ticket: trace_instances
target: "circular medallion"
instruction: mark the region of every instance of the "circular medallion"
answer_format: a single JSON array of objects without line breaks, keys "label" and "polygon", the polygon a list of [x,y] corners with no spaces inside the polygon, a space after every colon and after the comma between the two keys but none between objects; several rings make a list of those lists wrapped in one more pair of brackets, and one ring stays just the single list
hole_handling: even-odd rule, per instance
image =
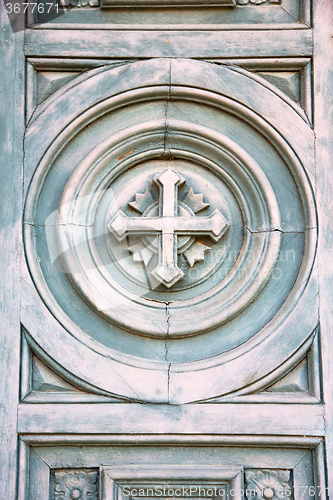
[{"label": "circular medallion", "polygon": [[[138,400],[183,402],[211,398],[239,390],[266,377],[298,352],[316,325],[315,305],[308,303],[316,294],[315,283],[308,286],[316,247],[316,216],[309,176],[312,162],[312,130],[294,107],[269,89],[263,81],[242,70],[193,61],[171,60],[172,96],[170,100],[170,61],[152,60],[114,68],[104,67],[87,72],[54,94],[40,106],[30,124],[27,136],[26,172],[30,181],[25,210],[25,245],[28,268],[40,298],[29,296],[24,325],[49,364],[51,356],[64,376],[73,376],[75,383],[91,390]],[[32,317],[36,309],[48,328],[48,336]],[[58,116],[54,131],[44,128],[51,116]],[[65,360],[60,350],[70,349],[74,355]]]},{"label": "circular medallion", "polygon": [[[73,284],[89,304],[102,315],[114,323],[126,327],[135,333],[155,337],[195,335],[223,324],[246,307],[249,301],[248,288],[260,290],[269,277],[278,255],[280,234],[267,231],[259,243],[249,230],[254,220],[259,228],[271,228],[272,223],[279,228],[279,209],[271,186],[256,164],[230,140],[227,147],[236,149],[242,156],[237,162],[231,157],[232,152],[221,154],[220,163],[208,169],[202,157],[199,165],[186,160],[150,160],[137,164],[135,154],[121,175],[112,168],[114,152],[100,162],[98,155],[89,167],[89,175],[86,175],[87,163],[77,166],[64,191],[58,209],[57,236],[62,262]],[[178,310],[168,331],[159,326],[165,322],[165,311],[159,306],[167,302],[177,303]],[[195,314],[197,319],[195,332],[191,323],[186,327],[183,320],[183,314]],[[241,193],[251,189],[251,204]],[[197,307],[205,295],[205,309]],[[177,124],[179,132],[178,142],[181,138],[181,124]],[[220,137],[222,145],[226,138]],[[78,219],[85,222],[78,225]],[[132,136],[131,145],[136,141]]]}]

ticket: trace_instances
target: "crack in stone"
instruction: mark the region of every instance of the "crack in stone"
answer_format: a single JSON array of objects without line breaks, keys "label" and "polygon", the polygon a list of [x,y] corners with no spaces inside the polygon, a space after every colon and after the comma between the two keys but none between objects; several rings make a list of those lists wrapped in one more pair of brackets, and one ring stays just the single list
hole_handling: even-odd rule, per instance
[{"label": "crack in stone", "polygon": [[163,156],[169,158],[167,159],[172,159],[172,155],[167,146],[168,138],[168,127],[167,123],[168,119],[168,108],[169,102],[171,99],[171,60],[170,58],[169,79],[169,89],[165,104],[164,103],[165,109],[165,115],[164,113],[165,122],[164,143],[164,147]]},{"label": "crack in stone", "polygon": [[168,362],[168,345],[167,343],[170,330],[170,317],[169,306],[170,302],[165,302],[166,307],[165,311],[166,315],[167,328],[165,342],[165,360],[168,364],[167,382],[168,386],[168,402],[170,398],[170,373],[171,363]]},{"label": "crack in stone", "polygon": [[166,307],[165,311],[166,315],[167,329],[166,333],[165,348],[166,349],[165,356],[165,360],[168,362],[167,356],[168,354],[167,340],[169,335],[170,329],[170,316],[171,318],[169,311],[169,302],[165,302]]},{"label": "crack in stone", "polygon": [[249,228],[248,226],[243,226],[252,234],[259,234],[268,233],[279,232],[283,234],[303,234],[308,230],[317,229],[314,227],[306,228],[302,231],[284,231],[281,229],[277,228],[269,230],[254,231]]},{"label": "crack in stone", "polygon": [[167,153],[166,151],[167,149],[167,137],[168,133],[167,120],[168,102],[167,100],[164,105],[165,107],[165,112],[164,116],[165,120],[165,124],[164,141],[164,155],[168,154]]},{"label": "crack in stone", "polygon": [[51,225],[36,224],[27,222],[24,222],[24,225],[26,225],[34,227],[43,227],[48,228],[62,226],[66,227],[67,226],[85,227],[94,227],[94,225],[95,223],[88,225],[83,224],[67,223],[59,223]]}]

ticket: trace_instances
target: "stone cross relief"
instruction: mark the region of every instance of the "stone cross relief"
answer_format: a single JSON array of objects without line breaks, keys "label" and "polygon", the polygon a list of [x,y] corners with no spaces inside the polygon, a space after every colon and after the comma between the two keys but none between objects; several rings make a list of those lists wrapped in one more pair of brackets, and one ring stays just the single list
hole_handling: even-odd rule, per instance
[{"label": "stone cross relief", "polygon": [[[192,188],[183,201],[190,197],[194,203],[201,204],[192,216],[178,216],[178,189],[187,182],[182,176],[171,169],[168,169],[154,178],[153,182],[159,187],[158,217],[143,216],[139,217],[128,217],[122,210],[118,211],[108,225],[108,229],[112,232],[119,241],[123,241],[129,234],[142,235],[154,235],[159,234],[158,265],[152,272],[153,276],[161,283],[170,288],[184,277],[184,273],[178,265],[177,250],[177,236],[208,236],[216,243],[228,229],[230,225],[222,213],[217,208],[208,216],[195,216],[196,212],[210,205],[197,201],[200,196],[202,200],[202,195],[194,195]],[[128,204],[134,208],[138,209],[138,201]],[[136,195],[136,198],[152,195],[147,190],[145,195]]]}]

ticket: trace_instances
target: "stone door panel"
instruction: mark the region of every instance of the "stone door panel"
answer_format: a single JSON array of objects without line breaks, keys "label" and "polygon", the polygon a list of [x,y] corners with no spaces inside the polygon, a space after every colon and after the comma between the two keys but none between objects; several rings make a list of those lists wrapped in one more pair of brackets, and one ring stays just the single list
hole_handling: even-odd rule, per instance
[{"label": "stone door panel", "polygon": [[[70,376],[78,386],[91,392],[134,400],[179,403],[204,400],[237,393],[262,379],[262,387],[281,377],[281,365],[286,364],[286,371],[303,358],[310,346],[318,323],[316,275],[312,273],[316,246],[316,214],[311,183],[313,176],[313,135],[306,114],[289,100],[273,92],[266,82],[238,68],[184,60],[160,59],[93,69],[60,88],[37,108],[30,122],[26,138],[25,172],[27,180],[24,234],[27,263],[22,319],[31,348],[61,376]],[[52,137],[44,124],[58,115]],[[39,295],[31,291],[29,273]]]},{"label": "stone door panel", "polygon": [[[31,453],[30,499],[48,500],[79,499],[109,500],[117,498],[186,498],[267,499],[281,499],[310,500],[315,497],[325,498],[325,487],[320,474],[322,462],[320,441],[302,439],[301,447],[293,448],[290,440],[288,448],[269,445],[261,450],[245,444],[241,447],[224,445],[214,446],[207,446],[207,442],[201,445],[188,447],[184,446],[160,447],[157,442],[155,447],[145,445],[137,447],[101,446],[92,445],[81,447],[69,445],[65,448],[52,446],[44,447],[33,447]],[[108,462],[112,462],[112,466],[102,465]],[[158,455],[160,464],[155,464]]]}]

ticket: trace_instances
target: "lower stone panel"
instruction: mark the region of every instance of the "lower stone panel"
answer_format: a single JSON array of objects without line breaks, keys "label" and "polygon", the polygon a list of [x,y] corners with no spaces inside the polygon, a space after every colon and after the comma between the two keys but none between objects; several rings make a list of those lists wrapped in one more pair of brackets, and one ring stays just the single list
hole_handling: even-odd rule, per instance
[{"label": "lower stone panel", "polygon": [[90,444],[30,446],[26,455],[29,459],[24,468],[30,472],[22,485],[29,483],[27,500],[104,500],[175,499],[184,500],[189,497],[198,500],[211,499],[228,500],[256,499],[263,500],[324,500],[326,493],[324,470],[323,446],[320,440],[307,439],[301,447],[288,447],[285,442],[281,444],[256,446],[250,445],[210,445],[208,441],[202,444],[184,445],[177,443],[170,445],[162,445],[158,443],[136,444],[98,445]]}]

